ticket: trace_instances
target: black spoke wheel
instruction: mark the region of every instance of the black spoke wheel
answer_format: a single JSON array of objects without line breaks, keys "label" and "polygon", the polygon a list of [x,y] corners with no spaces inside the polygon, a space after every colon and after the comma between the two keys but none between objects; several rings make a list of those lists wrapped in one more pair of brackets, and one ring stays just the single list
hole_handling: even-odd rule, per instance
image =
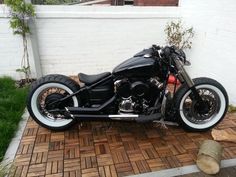
[{"label": "black spoke wheel", "polygon": [[176,116],[179,122],[186,130],[197,131],[205,131],[213,127],[221,121],[224,117],[226,113],[228,106],[228,97],[226,92],[222,85],[216,81],[208,78],[198,78],[194,79],[195,87],[201,99],[197,100],[192,96],[192,91],[188,88],[186,84],[183,84],[178,90],[174,98],[175,104],[175,108],[177,109]]},{"label": "black spoke wheel", "polygon": [[[28,110],[32,118],[43,127],[53,130],[63,130],[67,129],[75,123],[75,120],[67,117],[60,111],[67,107],[79,107],[79,99],[75,96],[72,97],[63,102],[59,102],[57,101],[75,92],[79,89],[79,85],[74,81],[68,77],[61,75],[49,75],[44,77],[43,77],[38,80],[34,83],[32,85],[29,93],[27,105]],[[59,103],[52,104],[56,102]]]}]

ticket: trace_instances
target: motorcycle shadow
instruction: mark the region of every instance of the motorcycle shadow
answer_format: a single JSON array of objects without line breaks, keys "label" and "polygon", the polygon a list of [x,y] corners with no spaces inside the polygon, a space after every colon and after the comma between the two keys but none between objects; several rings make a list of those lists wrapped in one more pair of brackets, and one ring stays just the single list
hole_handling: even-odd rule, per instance
[{"label": "motorcycle shadow", "polygon": [[79,125],[74,126],[74,128],[79,127],[79,134],[83,134],[85,133],[90,134],[96,139],[109,139],[110,136],[116,135],[120,137],[124,140],[141,140],[139,141],[155,138],[161,138],[170,135],[177,132],[182,133],[184,133],[184,129],[183,131],[180,127],[175,126],[171,126],[163,127],[161,124],[157,123],[143,123],[143,124],[132,122],[101,122],[95,121],[97,122],[85,122],[79,123]]}]

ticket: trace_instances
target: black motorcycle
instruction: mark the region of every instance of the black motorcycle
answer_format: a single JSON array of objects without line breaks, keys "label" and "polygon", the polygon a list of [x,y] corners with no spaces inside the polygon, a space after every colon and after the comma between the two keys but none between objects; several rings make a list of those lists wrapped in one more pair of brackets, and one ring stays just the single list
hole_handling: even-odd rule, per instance
[{"label": "black motorcycle", "polygon": [[[161,47],[154,45],[151,48],[143,50],[114,68],[113,73],[107,72],[95,75],[89,75],[82,73],[78,73],[80,84],[66,76],[56,74],[44,76],[33,83],[29,93],[27,106],[30,114],[35,121],[44,127],[53,130],[63,130],[67,129],[77,121],[110,120],[145,122],[165,120],[176,122],[185,129],[192,131],[205,131],[213,127],[223,119],[227,111],[228,105],[228,97],[226,91],[222,85],[215,80],[204,77],[191,79],[185,70],[184,65],[189,64],[183,51],[173,46]],[[168,79],[170,75],[174,75],[176,79],[180,80],[181,85],[177,89],[176,84],[172,92],[168,91]]]}]

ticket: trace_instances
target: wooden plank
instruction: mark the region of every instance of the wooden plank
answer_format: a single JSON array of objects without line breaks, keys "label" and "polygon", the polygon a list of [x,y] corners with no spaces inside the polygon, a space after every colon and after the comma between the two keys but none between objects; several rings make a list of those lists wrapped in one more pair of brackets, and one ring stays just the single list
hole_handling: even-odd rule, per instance
[{"label": "wooden plank", "polygon": [[99,155],[98,154],[97,159],[98,166],[102,166],[113,165],[114,163],[111,155],[109,154],[101,154],[103,155]]},{"label": "wooden plank", "polygon": [[64,160],[64,170],[65,172],[74,171],[80,171],[80,159],[78,158],[74,159],[70,159]]},{"label": "wooden plank", "polygon": [[124,151],[126,150],[115,150],[117,151],[113,151],[111,152],[114,163],[118,164],[116,163],[122,163],[129,162],[129,159],[126,152]]},{"label": "wooden plank", "polygon": [[155,159],[153,159],[147,160],[147,163],[149,167],[151,170],[151,171],[155,171],[159,170],[164,169],[166,168],[165,163],[159,158]]},{"label": "wooden plank", "polygon": [[37,164],[31,165],[30,164],[28,172],[27,177],[31,177],[36,176],[45,175],[46,168],[46,164],[44,163],[40,164]]},{"label": "wooden plank", "polygon": [[117,173],[117,174],[119,177],[124,176],[133,175],[134,173],[132,166],[130,163],[122,163],[120,164],[116,164],[115,166]]},{"label": "wooden plank", "polygon": [[80,157],[80,150],[79,145],[72,145],[68,146],[66,145],[64,149],[64,158],[67,159],[76,158]]}]

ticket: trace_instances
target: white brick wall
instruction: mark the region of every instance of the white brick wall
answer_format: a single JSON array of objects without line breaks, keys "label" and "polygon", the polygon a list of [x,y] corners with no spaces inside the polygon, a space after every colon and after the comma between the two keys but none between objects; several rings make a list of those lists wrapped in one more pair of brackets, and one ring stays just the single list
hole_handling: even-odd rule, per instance
[{"label": "white brick wall", "polygon": [[[194,27],[196,34],[192,50],[186,53],[193,65],[187,69],[193,77],[206,76],[212,77],[220,81],[226,88],[230,97],[230,102],[236,104],[236,94],[234,90],[236,87],[236,75],[233,73],[236,62],[234,55],[234,47],[236,43],[236,8],[236,0],[230,0],[225,1],[219,0],[180,0],[180,7],[112,7],[90,6],[85,7],[73,6],[37,6],[37,18],[36,22],[39,42],[39,50],[42,68],[44,74],[55,73],[60,73],[70,75],[82,72],[93,74],[104,71],[111,71],[114,66],[126,59],[130,57],[136,52],[155,43],[165,45],[165,38],[163,30],[167,22],[174,19],[183,18],[186,24]],[[21,38],[13,36],[8,26],[8,21],[1,12],[1,5],[0,7],[0,75],[4,74],[19,78],[19,74],[14,71],[20,65],[21,51]]]}]

